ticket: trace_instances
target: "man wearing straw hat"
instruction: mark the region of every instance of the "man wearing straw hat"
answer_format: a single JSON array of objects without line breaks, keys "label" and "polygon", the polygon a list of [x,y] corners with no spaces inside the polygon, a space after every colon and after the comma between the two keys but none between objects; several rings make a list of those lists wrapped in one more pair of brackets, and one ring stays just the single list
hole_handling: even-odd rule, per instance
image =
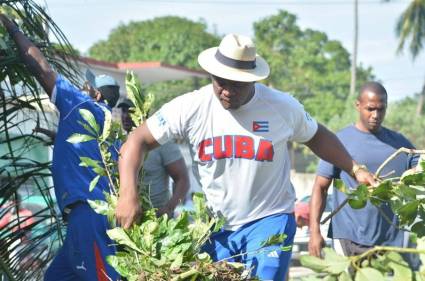
[{"label": "man wearing straw hat", "polygon": [[[288,267],[296,226],[293,213],[295,197],[294,189],[290,181],[290,164],[287,146],[288,141],[304,142],[314,153],[353,175],[360,182],[374,184],[373,177],[369,172],[353,161],[335,135],[314,120],[292,96],[255,82],[269,77],[269,67],[265,60],[258,55],[251,38],[231,33],[222,39],[220,46],[205,50],[199,55],[198,62],[211,76],[212,83],[198,90],[178,97],[166,104],[131,134],[122,148],[119,164],[121,188],[116,214],[117,220],[127,229],[141,213],[137,196],[137,174],[145,152],[173,138],[187,139],[192,153],[194,173],[198,179],[206,196],[208,205],[214,214],[225,219],[226,223],[221,231],[212,235],[210,240],[203,248],[216,260],[234,257],[229,260],[245,263],[252,275],[264,280],[284,280]],[[286,240],[260,250],[263,241],[272,236],[286,234]]]}]

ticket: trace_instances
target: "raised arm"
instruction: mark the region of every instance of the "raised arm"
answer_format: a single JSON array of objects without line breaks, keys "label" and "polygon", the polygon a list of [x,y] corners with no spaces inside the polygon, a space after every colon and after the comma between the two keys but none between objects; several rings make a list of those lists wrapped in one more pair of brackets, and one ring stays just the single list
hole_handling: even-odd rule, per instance
[{"label": "raised arm", "polygon": [[56,79],[56,74],[53,70],[44,56],[41,52],[19,29],[16,25],[3,14],[0,13],[0,21],[6,29],[9,34],[16,44],[23,61],[27,67],[35,77],[49,96],[50,97],[52,93],[55,83]]},{"label": "raised arm", "polygon": [[346,150],[342,143],[338,139],[335,134],[331,132],[325,127],[319,123],[318,129],[315,135],[306,144],[317,156],[326,161],[354,176],[358,183],[364,183],[370,185],[374,185],[375,181],[373,175],[365,169],[359,167],[351,157]]},{"label": "raised arm", "polygon": [[127,229],[137,220],[141,213],[139,198],[138,183],[138,177],[139,171],[143,164],[144,157],[147,151],[155,148],[158,144],[145,124],[144,123],[132,132],[120,150],[119,169],[120,186],[119,195],[116,211],[116,217],[117,221],[123,228]]},{"label": "raised arm", "polygon": [[316,176],[312,191],[310,203],[310,223],[309,227],[310,231],[310,238],[308,246],[309,254],[315,256],[319,257],[321,250],[325,244],[323,237],[320,231],[320,220],[326,205],[326,201],[328,189],[332,181],[332,179],[320,176]]}]

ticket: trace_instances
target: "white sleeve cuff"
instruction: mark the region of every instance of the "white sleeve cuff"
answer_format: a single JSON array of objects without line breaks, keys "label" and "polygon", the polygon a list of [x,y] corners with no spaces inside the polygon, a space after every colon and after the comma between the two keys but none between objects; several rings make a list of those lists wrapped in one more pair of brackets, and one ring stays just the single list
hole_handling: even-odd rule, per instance
[{"label": "white sleeve cuff", "polygon": [[156,116],[154,115],[150,117],[145,121],[147,126],[147,127],[154,138],[160,145],[162,145],[169,141],[165,128],[161,127],[163,126],[158,126],[157,121],[156,119],[155,121]]},{"label": "white sleeve cuff", "polygon": [[53,104],[56,104],[56,100],[57,92],[56,84],[53,89],[51,94],[50,99]]}]

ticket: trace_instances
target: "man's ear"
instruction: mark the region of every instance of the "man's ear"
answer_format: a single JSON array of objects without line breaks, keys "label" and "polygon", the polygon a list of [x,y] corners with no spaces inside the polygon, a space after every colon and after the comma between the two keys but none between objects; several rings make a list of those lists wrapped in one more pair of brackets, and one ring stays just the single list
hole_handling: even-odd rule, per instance
[{"label": "man's ear", "polygon": [[96,89],[94,89],[94,92],[93,96],[94,94],[93,98],[97,101],[100,101],[102,99],[102,95],[101,95],[100,91],[99,91]]},{"label": "man's ear", "polygon": [[359,110],[360,112],[360,102],[357,98],[355,102],[355,106],[358,112]]}]

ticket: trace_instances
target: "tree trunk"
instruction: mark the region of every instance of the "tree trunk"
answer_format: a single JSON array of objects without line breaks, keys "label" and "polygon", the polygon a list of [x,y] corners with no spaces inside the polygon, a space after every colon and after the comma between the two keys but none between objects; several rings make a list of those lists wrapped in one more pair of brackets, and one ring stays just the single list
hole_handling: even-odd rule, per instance
[{"label": "tree trunk", "polygon": [[425,98],[425,80],[423,86],[422,91],[419,97],[417,106],[416,111],[416,116],[418,116],[418,117],[422,115],[423,109]]},{"label": "tree trunk", "polygon": [[352,59],[351,72],[351,76],[350,91],[349,96],[352,97],[355,95],[356,89],[356,70],[357,62],[358,42],[358,0],[354,0],[354,31],[353,50]]}]

